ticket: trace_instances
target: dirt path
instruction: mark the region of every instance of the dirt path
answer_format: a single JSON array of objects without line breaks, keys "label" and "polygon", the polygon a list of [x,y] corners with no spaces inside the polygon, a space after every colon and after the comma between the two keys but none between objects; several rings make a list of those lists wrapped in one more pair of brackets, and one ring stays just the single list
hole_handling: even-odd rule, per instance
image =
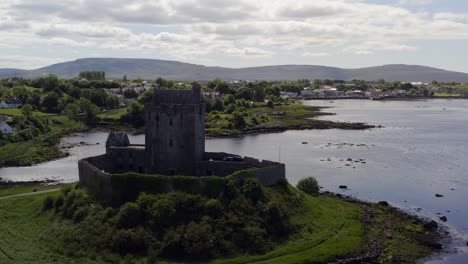
[{"label": "dirt path", "polygon": [[55,188],[57,189],[52,189],[41,191],[25,193],[19,194],[8,196],[0,197],[0,201],[1,200],[12,198],[25,196],[29,196],[34,195],[46,193],[53,192],[61,190],[61,188]]}]

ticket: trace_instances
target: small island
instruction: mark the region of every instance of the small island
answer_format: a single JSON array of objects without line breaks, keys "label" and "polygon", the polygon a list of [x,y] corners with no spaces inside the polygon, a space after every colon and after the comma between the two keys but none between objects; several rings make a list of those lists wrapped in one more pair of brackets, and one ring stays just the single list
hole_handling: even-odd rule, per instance
[{"label": "small island", "polygon": [[6,231],[0,244],[0,260],[9,263],[21,263],[34,261],[68,263],[183,263],[188,261],[198,263],[381,263],[411,263],[441,249],[437,223],[425,221],[401,212],[384,202],[372,204],[329,193],[320,193],[319,183],[312,177],[301,180],[296,189],[287,182],[284,164],[224,153],[209,153],[204,151],[205,104],[201,101],[200,90],[195,87],[191,90],[155,90],[153,99],[145,105],[146,145],[132,145],[125,133],[111,133],[106,144],[106,154],[79,161],[80,183],[43,187],[23,186],[0,189],[0,208],[5,214],[0,215],[0,228]]}]

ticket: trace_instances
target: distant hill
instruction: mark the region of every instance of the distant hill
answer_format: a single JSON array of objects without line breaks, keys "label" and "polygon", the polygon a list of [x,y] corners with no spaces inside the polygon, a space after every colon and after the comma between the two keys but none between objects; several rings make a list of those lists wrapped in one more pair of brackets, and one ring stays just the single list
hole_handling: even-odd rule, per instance
[{"label": "distant hill", "polygon": [[174,61],[147,59],[95,58],[86,58],[57,64],[33,70],[9,69],[0,69],[0,78],[13,77],[35,78],[49,74],[54,74],[62,78],[70,78],[77,77],[80,71],[98,70],[106,72],[106,77],[110,79],[121,79],[125,74],[129,78],[155,79],[159,77],[175,80],[208,80],[216,78],[227,80],[283,80],[312,79],[351,80],[353,79],[372,80],[382,78],[388,81],[420,81],[429,82],[433,80],[442,81],[468,82],[468,73],[456,72],[423,66],[413,65],[388,65],[355,69],[345,69],[333,67],[306,65],[287,65],[238,68],[209,67],[205,66]]}]

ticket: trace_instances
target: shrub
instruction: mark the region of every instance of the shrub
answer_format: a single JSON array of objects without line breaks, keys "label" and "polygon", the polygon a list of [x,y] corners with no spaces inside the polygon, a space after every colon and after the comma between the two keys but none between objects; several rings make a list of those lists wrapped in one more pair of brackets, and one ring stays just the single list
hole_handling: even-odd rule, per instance
[{"label": "shrub", "polygon": [[310,195],[311,195],[315,196],[319,194],[319,186],[317,180],[313,177],[309,177],[300,180],[297,185],[297,188],[301,190]]},{"label": "shrub", "polygon": [[59,212],[61,210],[64,203],[64,199],[65,199],[63,194],[61,194],[55,199],[54,206],[55,212]]},{"label": "shrub", "polygon": [[142,253],[146,251],[148,247],[150,238],[147,236],[146,231],[140,228],[136,230],[121,230],[116,232],[113,238],[113,251],[118,253],[122,255],[125,255],[129,253]]},{"label": "shrub", "polygon": [[206,258],[211,257],[215,248],[215,240],[213,236],[213,231],[209,224],[205,223],[197,223],[191,222],[187,227],[185,231],[183,236],[182,245],[186,254],[192,258]]},{"label": "shrub", "polygon": [[75,213],[73,215],[73,222],[77,223],[83,221],[86,217],[88,213],[87,207],[82,207],[75,211]]},{"label": "shrub", "polygon": [[47,196],[43,201],[42,207],[42,211],[47,211],[53,208],[54,206],[54,200],[51,196]]},{"label": "shrub", "polygon": [[141,213],[138,204],[130,202],[123,205],[116,217],[117,225],[120,227],[125,228],[129,228],[140,225],[141,223]]}]

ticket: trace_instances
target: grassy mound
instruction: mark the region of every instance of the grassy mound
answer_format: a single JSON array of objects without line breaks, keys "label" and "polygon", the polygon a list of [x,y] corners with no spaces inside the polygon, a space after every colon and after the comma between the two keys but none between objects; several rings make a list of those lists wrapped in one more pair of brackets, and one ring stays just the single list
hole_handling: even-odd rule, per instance
[{"label": "grassy mound", "polygon": [[[0,263],[155,263],[191,262],[210,263],[327,263],[337,261],[396,263],[412,263],[434,251],[432,244],[426,241],[437,239],[437,234],[424,229],[421,221],[408,216],[388,207],[343,200],[331,195],[310,196],[289,185],[264,187],[247,180],[247,184],[235,184],[223,198],[216,199],[185,193],[174,193],[155,195],[141,195],[136,201],[128,203],[119,208],[104,208],[83,190],[72,186],[60,192],[0,200],[0,230],[7,230],[0,232]],[[19,193],[10,189],[9,193]],[[0,197],[5,190],[0,190]]]}]

